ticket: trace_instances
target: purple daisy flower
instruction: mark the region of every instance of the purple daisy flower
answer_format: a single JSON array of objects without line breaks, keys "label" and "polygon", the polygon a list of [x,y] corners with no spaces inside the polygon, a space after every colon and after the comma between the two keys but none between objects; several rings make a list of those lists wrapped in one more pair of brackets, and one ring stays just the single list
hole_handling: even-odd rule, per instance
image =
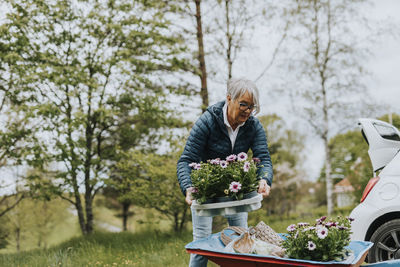
[{"label": "purple daisy flower", "polygon": [[287,227],[287,231],[290,232],[294,231],[296,229],[296,225],[294,224],[292,224]]},{"label": "purple daisy flower", "polygon": [[193,162],[189,164],[189,167],[193,167],[192,168],[196,166],[197,163]]},{"label": "purple daisy flower", "polygon": [[221,163],[219,163],[222,168],[226,168],[228,166],[228,162],[223,160],[221,161],[219,162]]},{"label": "purple daisy flower", "polygon": [[255,157],[253,158],[253,162],[258,163],[262,162],[261,161],[259,158]]},{"label": "purple daisy flower", "polygon": [[322,217],[316,220],[317,224],[321,224],[325,221],[327,217],[326,216],[322,216]]},{"label": "purple daisy flower", "polygon": [[220,158],[215,158],[217,159],[213,159],[209,162],[214,165],[219,165],[220,163]]},{"label": "purple daisy flower", "polygon": [[193,193],[198,193],[198,189],[196,188],[192,188],[191,191]]},{"label": "purple daisy flower", "polygon": [[314,242],[310,241],[308,241],[308,245],[307,246],[308,250],[312,251],[315,250],[316,246]]},{"label": "purple daisy flower", "polygon": [[238,182],[232,182],[229,187],[230,191],[235,193],[238,192],[241,188],[241,184]]},{"label": "purple daisy flower", "polygon": [[308,226],[309,224],[310,223],[303,222],[299,222],[297,225],[300,227]]},{"label": "purple daisy flower", "polygon": [[250,162],[245,162],[243,168],[244,172],[248,172],[250,168]]},{"label": "purple daisy flower", "polygon": [[195,166],[193,167],[196,171],[197,170],[201,169],[201,164],[195,164]]},{"label": "purple daisy flower", "polygon": [[245,161],[247,158],[248,157],[246,153],[244,152],[242,152],[238,154],[238,161]]},{"label": "purple daisy flower", "polygon": [[317,227],[317,236],[321,239],[323,239],[327,237],[328,233],[328,229],[325,227]]},{"label": "purple daisy flower", "polygon": [[226,159],[226,161],[231,162],[235,161],[237,157],[235,154],[231,154],[233,155],[229,155]]}]

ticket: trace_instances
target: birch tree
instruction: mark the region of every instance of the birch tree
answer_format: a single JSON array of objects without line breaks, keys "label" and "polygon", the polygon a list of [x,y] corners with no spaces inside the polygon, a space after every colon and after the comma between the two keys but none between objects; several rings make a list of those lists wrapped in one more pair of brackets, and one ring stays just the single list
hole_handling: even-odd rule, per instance
[{"label": "birch tree", "polygon": [[365,73],[363,61],[368,56],[368,39],[361,34],[368,32],[366,21],[362,16],[360,10],[364,1],[353,1],[345,0],[335,1],[325,0],[321,1],[313,0],[303,0],[298,2],[297,25],[294,32],[296,49],[290,60],[289,70],[296,74],[294,85],[295,89],[291,93],[295,112],[304,118],[317,136],[322,140],[324,145],[325,173],[327,197],[327,214],[333,213],[331,148],[329,140],[334,134],[346,128],[349,117],[354,119],[350,122],[354,124],[355,119],[366,106],[359,97],[368,93],[362,79]]}]

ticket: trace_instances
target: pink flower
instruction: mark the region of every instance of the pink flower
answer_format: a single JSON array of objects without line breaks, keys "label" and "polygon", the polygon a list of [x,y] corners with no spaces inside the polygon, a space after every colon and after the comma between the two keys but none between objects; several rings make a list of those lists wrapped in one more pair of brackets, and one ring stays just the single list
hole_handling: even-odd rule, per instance
[{"label": "pink flower", "polygon": [[217,159],[212,159],[210,162],[211,164],[218,165],[220,164],[220,158],[215,158]]},{"label": "pink flower", "polygon": [[241,188],[241,184],[238,182],[232,182],[229,187],[230,191],[235,193],[238,192]]},{"label": "pink flower", "polygon": [[222,168],[226,168],[228,166],[228,162],[223,160],[221,162],[220,160],[220,165]]},{"label": "pink flower", "polygon": [[325,239],[323,238],[327,237],[328,233],[328,229],[327,228],[322,226],[323,227],[317,227],[316,232],[317,230],[317,236],[321,239]]},{"label": "pink flower", "polygon": [[335,227],[337,224],[334,222],[329,222],[325,224],[327,225],[325,226],[330,227]]},{"label": "pink flower", "polygon": [[253,158],[253,162],[258,163],[260,163],[261,162],[259,158],[255,157]]},{"label": "pink flower", "polygon": [[326,220],[327,217],[325,216],[322,217],[316,220],[317,224],[322,224],[322,222]]},{"label": "pink flower", "polygon": [[245,162],[243,168],[244,172],[248,172],[250,168],[250,162]]},{"label": "pink flower", "polygon": [[308,247],[307,245],[308,250],[312,251],[315,250],[316,246],[314,242],[310,241],[308,241]]},{"label": "pink flower", "polygon": [[245,161],[247,158],[248,157],[246,153],[244,152],[242,152],[238,154],[238,161]]},{"label": "pink flower", "polygon": [[290,232],[294,231],[296,229],[296,225],[294,224],[292,224],[287,227],[287,231]]},{"label": "pink flower", "polygon": [[191,191],[191,193],[198,193],[198,189],[196,188],[192,188]]},{"label": "pink flower", "polygon": [[226,161],[231,162],[235,161],[237,157],[237,156],[233,154],[229,156],[226,158]]},{"label": "pink flower", "polygon": [[193,167],[192,168],[196,166],[197,163],[193,162],[189,164],[189,167]]},{"label": "pink flower", "polygon": [[195,164],[195,166],[193,167],[196,171],[197,170],[201,169],[201,164]]},{"label": "pink flower", "polygon": [[299,222],[297,225],[300,227],[308,226],[310,224],[306,222]]}]

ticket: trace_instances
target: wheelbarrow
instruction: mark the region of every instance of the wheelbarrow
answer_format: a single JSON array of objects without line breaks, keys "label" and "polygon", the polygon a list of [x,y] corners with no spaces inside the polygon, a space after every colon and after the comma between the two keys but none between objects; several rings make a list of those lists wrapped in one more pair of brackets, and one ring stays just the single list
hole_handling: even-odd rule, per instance
[{"label": "wheelbarrow", "polygon": [[260,255],[239,253],[232,253],[224,252],[225,245],[222,242],[220,238],[221,233],[217,233],[209,236],[209,237],[191,242],[185,246],[187,252],[202,255],[206,257],[211,261],[223,267],[237,267],[241,266],[252,267],[257,267],[266,266],[271,267],[294,266],[304,266],[308,267],[315,266],[341,267],[350,266],[360,266],[364,261],[369,249],[372,247],[373,243],[364,241],[351,241],[349,246],[347,248],[352,251],[351,255],[343,261],[338,262],[336,261],[322,262],[303,260]]}]

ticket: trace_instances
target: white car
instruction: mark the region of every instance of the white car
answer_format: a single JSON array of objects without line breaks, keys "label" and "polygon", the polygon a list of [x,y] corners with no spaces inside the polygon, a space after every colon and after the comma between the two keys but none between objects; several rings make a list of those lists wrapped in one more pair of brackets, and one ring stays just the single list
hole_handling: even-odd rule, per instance
[{"label": "white car", "polygon": [[359,123],[363,135],[369,145],[368,151],[374,172],[374,177],[370,179],[363,193],[360,204],[351,212],[350,217],[355,219],[352,225],[352,240],[361,240],[370,241],[375,244],[370,250],[368,256],[368,262],[377,262],[396,259],[400,259],[400,152],[400,131],[392,125],[382,121],[371,119],[359,119]]}]

